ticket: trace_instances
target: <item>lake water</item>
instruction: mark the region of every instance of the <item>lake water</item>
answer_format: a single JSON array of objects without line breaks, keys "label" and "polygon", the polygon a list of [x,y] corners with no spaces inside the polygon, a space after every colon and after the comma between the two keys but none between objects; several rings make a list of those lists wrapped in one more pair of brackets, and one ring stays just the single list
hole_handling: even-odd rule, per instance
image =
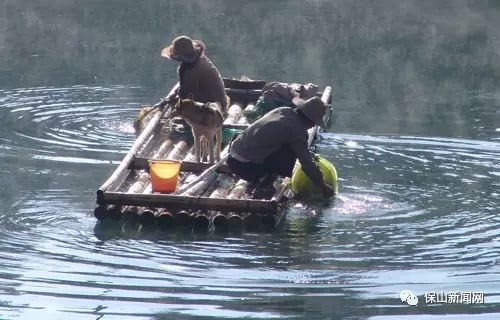
[{"label": "lake water", "polygon": [[[500,319],[500,6],[498,1],[185,1],[1,0],[0,5],[0,319],[447,319]],[[254,78],[333,85],[335,121],[319,143],[317,150],[336,165],[340,178],[340,195],[330,204],[293,204],[283,226],[273,233],[162,233],[123,229],[117,224],[98,224],[92,214],[95,204],[95,191],[118,164],[134,139],[131,123],[141,104],[157,102],[175,82],[175,64],[160,57],[161,48],[182,33],[207,42],[208,53],[225,77],[244,75]],[[425,293],[482,293],[484,303],[427,303]],[[417,307],[400,301],[401,290],[411,290],[420,298]]]}]

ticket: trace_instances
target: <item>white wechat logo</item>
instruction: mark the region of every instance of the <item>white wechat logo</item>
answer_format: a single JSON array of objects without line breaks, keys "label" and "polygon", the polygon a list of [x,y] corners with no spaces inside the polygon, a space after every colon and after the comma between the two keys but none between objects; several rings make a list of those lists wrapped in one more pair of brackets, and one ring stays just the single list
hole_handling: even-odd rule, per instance
[{"label": "white wechat logo", "polygon": [[408,305],[415,306],[418,304],[418,297],[410,290],[404,290],[400,292],[400,298],[402,302],[406,302]]}]

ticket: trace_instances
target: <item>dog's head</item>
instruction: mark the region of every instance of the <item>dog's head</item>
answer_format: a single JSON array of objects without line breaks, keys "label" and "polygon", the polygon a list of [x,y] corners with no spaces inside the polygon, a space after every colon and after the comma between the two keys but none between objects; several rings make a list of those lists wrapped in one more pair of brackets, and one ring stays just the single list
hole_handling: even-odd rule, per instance
[{"label": "dog's head", "polygon": [[193,100],[189,99],[178,99],[177,103],[175,105],[174,109],[173,116],[181,116],[190,110],[195,106],[195,102]]}]

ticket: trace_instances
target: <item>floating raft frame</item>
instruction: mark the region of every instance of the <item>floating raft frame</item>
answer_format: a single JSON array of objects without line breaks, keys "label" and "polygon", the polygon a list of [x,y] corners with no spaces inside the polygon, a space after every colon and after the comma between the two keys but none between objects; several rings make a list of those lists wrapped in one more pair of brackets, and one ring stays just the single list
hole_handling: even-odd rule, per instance
[{"label": "floating raft frame", "polygon": [[[192,227],[200,229],[223,229],[244,227],[251,229],[262,227],[274,228],[281,222],[286,212],[286,206],[290,190],[290,178],[275,181],[276,192],[271,199],[252,199],[246,191],[246,182],[233,176],[226,164],[222,162],[215,165],[194,162],[191,133],[183,134],[171,129],[170,124],[172,106],[166,103],[179,87],[176,83],[167,97],[153,106],[153,111],[148,114],[144,128],[114,172],[97,191],[97,207],[93,213],[98,220],[109,219],[142,224],[143,226],[176,227]],[[223,128],[245,129],[251,122],[243,116],[244,108],[255,104],[266,82],[262,81],[244,81],[224,79],[227,94],[232,100]],[[148,161],[162,159],[182,160],[179,184],[176,192],[185,191],[180,194],[171,194],[153,193],[151,189]],[[332,89],[328,85],[319,96],[328,107],[324,118],[327,123],[331,120],[332,114],[331,98]],[[316,126],[308,130],[309,137],[308,144],[312,147],[320,128]],[[227,157],[228,147],[223,145],[222,158]]]}]

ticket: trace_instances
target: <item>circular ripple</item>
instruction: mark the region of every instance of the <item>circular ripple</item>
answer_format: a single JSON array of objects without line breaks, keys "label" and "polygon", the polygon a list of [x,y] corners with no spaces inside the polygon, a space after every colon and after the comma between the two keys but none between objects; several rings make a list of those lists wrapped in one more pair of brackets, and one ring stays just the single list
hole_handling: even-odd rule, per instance
[{"label": "circular ripple", "polygon": [[15,157],[21,156],[36,159],[82,163],[97,163],[111,159],[116,159],[116,154],[124,152],[129,146],[134,137],[132,121],[139,104],[131,100],[130,93],[134,88],[117,86],[113,87],[97,87],[75,86],[67,88],[42,88],[20,89],[0,92],[3,97],[0,101],[0,124],[3,132],[2,139],[3,145],[0,151],[0,155]]}]

